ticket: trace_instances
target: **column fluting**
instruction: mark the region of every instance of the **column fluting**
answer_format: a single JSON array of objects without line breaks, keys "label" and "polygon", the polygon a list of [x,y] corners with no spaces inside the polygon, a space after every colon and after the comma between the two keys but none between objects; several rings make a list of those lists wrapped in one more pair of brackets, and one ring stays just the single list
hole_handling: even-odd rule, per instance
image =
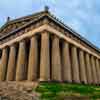
[{"label": "column fluting", "polygon": [[6,46],[5,48],[3,48],[1,61],[0,72],[0,81],[4,81],[6,78],[7,67],[8,61],[8,50]]},{"label": "column fluting", "polygon": [[32,41],[30,41],[30,45],[29,58],[28,71],[28,80],[31,81],[37,80],[37,72],[38,68],[37,70],[38,66],[38,49],[37,36],[33,36],[30,40]]},{"label": "column fluting", "polygon": [[50,53],[49,49],[50,51],[49,44],[50,44],[49,35],[47,32],[45,32],[41,34],[41,47],[40,60],[40,79],[38,80],[43,81],[49,81],[50,79]]},{"label": "column fluting", "polygon": [[79,64],[78,59],[77,48],[74,46],[72,46],[71,48],[71,52],[72,58],[71,56],[72,60],[72,65],[73,77],[73,81],[76,83],[80,83],[79,72]]},{"label": "column fluting", "polygon": [[99,61],[96,57],[96,65],[97,75],[97,79],[99,85],[100,83],[100,69],[99,65]]},{"label": "column fluting", "polygon": [[17,63],[16,76],[16,81],[21,81],[26,79],[25,75],[26,77],[26,48],[25,41],[23,40],[21,41],[20,41],[19,45],[19,49],[18,54]]},{"label": "column fluting", "polygon": [[63,76],[63,81],[68,82],[72,82],[71,68],[71,60],[70,62],[71,59],[69,53],[70,55],[69,50],[69,44],[67,42],[63,41],[62,54],[62,61],[63,73],[62,72]]},{"label": "column fluting", "polygon": [[96,71],[95,60],[93,56],[91,56],[91,64],[92,70],[93,82],[95,84],[97,84],[97,80]]},{"label": "column fluting", "polygon": [[85,57],[86,59],[86,68],[87,76],[87,80],[88,84],[92,84],[92,80],[93,82],[92,77],[92,72],[90,60],[90,56],[87,52]]},{"label": "column fluting", "polygon": [[7,81],[11,81],[14,80],[15,76],[16,68],[16,49],[15,44],[14,44],[10,46],[10,50],[8,63],[7,76]]},{"label": "column fluting", "polygon": [[52,80],[55,81],[62,81],[61,74],[61,59],[60,52],[59,39],[57,36],[54,36],[52,40]]},{"label": "column fluting", "polygon": [[80,77],[82,83],[83,81],[86,85],[87,82],[86,75],[86,69],[85,62],[84,51],[80,50],[79,51],[79,58],[80,70]]}]

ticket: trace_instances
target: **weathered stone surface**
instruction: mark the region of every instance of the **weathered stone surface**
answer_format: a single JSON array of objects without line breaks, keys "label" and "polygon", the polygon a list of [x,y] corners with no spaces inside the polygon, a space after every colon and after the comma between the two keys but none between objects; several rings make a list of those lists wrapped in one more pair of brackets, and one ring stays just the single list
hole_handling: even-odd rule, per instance
[{"label": "weathered stone surface", "polygon": [[50,51],[49,45],[50,43],[49,38],[49,34],[47,32],[43,32],[45,33],[42,33],[41,38],[41,49],[40,53],[41,51],[40,58],[40,81],[49,81],[50,79],[50,55],[49,51]]},{"label": "weathered stone surface", "polygon": [[74,46],[72,46],[71,51],[72,55],[71,56],[72,60],[71,58],[72,61],[72,65],[73,75],[73,81],[76,83],[80,83],[79,70],[79,64],[78,59],[77,48]]},{"label": "weathered stone surface", "polygon": [[61,74],[61,60],[60,51],[59,42],[59,38],[55,36],[54,36],[52,40],[52,80],[57,81],[62,81]]},{"label": "weathered stone surface", "polygon": [[7,65],[8,61],[8,50],[6,46],[5,48],[3,48],[1,61],[0,64],[1,62],[0,67],[0,81],[4,81],[6,78]]},{"label": "weathered stone surface", "polygon": [[70,54],[68,53],[70,53],[69,50],[69,44],[68,43],[64,41],[62,49],[62,63],[63,73],[62,71],[63,77],[63,81],[70,82],[72,82],[72,77],[71,64]]},{"label": "weathered stone surface", "polygon": [[90,60],[90,55],[87,53],[86,52],[85,58],[86,64],[86,68],[87,80],[88,84],[92,84],[93,81],[92,76],[92,70]]},{"label": "weathered stone surface", "polygon": [[14,82],[0,82],[0,97],[4,98],[8,100],[39,100],[39,96],[41,96],[39,94],[32,91],[34,87],[35,88],[36,88],[38,84],[39,83],[21,82],[22,83],[18,82],[20,83]]},{"label": "weathered stone surface", "polygon": [[80,79],[82,83],[83,81],[86,85],[87,82],[86,75],[86,67],[85,62],[84,51],[80,50],[79,53],[79,59],[80,71]]},{"label": "weathered stone surface", "polygon": [[37,37],[35,36],[31,38],[30,50],[29,54],[29,58],[28,71],[28,80],[31,81],[37,80],[37,76],[38,66],[38,48]]},{"label": "weathered stone surface", "polygon": [[19,51],[17,61],[16,75],[16,81],[21,81],[26,79],[26,45],[24,40],[20,42],[19,45]]},{"label": "weathered stone surface", "polygon": [[95,60],[93,56],[91,56],[91,62],[92,74],[93,80],[93,84],[97,84],[97,78],[96,71]]},{"label": "weathered stone surface", "polygon": [[16,50],[15,45],[12,45],[10,48],[10,52],[8,62],[7,75],[7,81],[11,81],[14,80],[15,76],[16,68]]}]

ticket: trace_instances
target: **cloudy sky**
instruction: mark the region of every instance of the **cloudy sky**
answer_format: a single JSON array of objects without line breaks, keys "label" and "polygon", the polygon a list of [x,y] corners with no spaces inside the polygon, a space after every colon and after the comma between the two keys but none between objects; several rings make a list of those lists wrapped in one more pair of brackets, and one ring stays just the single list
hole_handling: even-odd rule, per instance
[{"label": "cloudy sky", "polygon": [[100,48],[100,0],[1,0],[0,3],[0,28],[6,21],[7,16],[9,16],[13,19],[30,14],[34,13],[35,12],[43,10],[45,5],[48,5],[50,7],[50,11],[59,18],[66,24],[72,28],[87,39]]}]

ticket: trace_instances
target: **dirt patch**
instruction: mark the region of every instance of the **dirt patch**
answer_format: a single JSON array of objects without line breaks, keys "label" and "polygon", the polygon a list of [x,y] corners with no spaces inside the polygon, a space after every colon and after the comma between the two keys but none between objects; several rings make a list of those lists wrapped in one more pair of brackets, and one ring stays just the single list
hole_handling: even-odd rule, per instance
[{"label": "dirt patch", "polygon": [[39,94],[35,92],[33,92],[33,88],[35,88],[39,85],[38,84],[37,82],[0,82],[0,99],[3,100],[3,99],[6,100],[39,100]]}]

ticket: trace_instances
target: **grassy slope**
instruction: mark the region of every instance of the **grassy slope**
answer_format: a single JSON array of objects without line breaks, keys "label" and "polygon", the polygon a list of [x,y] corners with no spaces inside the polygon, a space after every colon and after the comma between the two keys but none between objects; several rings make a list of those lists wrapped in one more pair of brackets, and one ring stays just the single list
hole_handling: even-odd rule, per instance
[{"label": "grassy slope", "polygon": [[98,100],[100,99],[100,88],[99,86],[95,86],[85,85],[74,84],[60,83],[62,84],[58,83],[40,83],[40,84],[35,90],[35,91],[40,93],[41,95],[41,100],[65,100],[63,99],[67,96],[78,97],[83,97],[85,96],[91,98],[91,100],[96,100],[98,97]]}]

